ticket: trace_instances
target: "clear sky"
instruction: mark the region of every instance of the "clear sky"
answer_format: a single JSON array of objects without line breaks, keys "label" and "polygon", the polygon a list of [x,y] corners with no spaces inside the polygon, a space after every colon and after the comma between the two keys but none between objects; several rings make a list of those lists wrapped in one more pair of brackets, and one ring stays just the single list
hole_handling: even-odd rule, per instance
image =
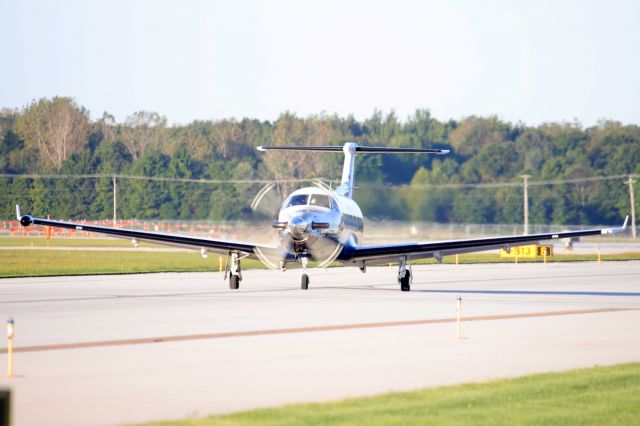
[{"label": "clear sky", "polygon": [[95,119],[107,110],[120,122],[136,110],[158,111],[172,123],[188,123],[196,119],[253,118],[274,120],[285,110],[303,116],[320,113],[354,114],[358,120],[370,116],[374,110],[395,111],[402,120],[418,108],[428,108],[437,119],[457,119],[470,115],[497,115],[503,119],[535,125],[547,121],[572,121],[576,119],[590,127],[602,117],[640,125],[640,0],[577,1],[549,0],[524,1],[472,0],[425,1],[391,0],[384,1],[336,0],[221,1],[101,0],[0,0],[0,107],[19,108],[40,97],[70,96],[89,109]]}]

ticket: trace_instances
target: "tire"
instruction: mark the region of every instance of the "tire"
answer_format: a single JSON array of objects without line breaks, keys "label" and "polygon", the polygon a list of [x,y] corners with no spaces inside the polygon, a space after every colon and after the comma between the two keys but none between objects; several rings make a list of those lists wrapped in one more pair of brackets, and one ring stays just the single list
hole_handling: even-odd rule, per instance
[{"label": "tire", "polygon": [[229,285],[230,289],[235,290],[239,289],[239,276],[237,275],[230,275],[229,281]]},{"label": "tire", "polygon": [[301,289],[304,290],[308,290],[309,282],[309,276],[306,274],[302,274],[301,279]]},{"label": "tire", "polygon": [[399,280],[400,281],[401,291],[406,292],[410,291],[410,281],[411,275],[409,271],[407,270],[404,277]]}]

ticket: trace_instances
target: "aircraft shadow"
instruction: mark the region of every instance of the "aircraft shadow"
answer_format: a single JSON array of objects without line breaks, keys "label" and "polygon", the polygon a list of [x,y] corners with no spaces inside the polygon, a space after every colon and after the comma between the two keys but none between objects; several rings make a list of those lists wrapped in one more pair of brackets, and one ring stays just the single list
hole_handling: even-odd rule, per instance
[{"label": "aircraft shadow", "polygon": [[[595,291],[554,291],[532,290],[503,290],[463,289],[428,289],[416,288],[416,285],[431,283],[414,283],[411,289],[411,293],[431,293],[454,294],[478,294],[501,295],[524,295],[579,296],[612,297],[640,297],[640,292],[617,292]],[[347,290],[361,290],[395,292],[400,291],[397,287],[386,283],[382,284],[371,284],[360,286],[353,285],[344,287],[328,286],[319,287],[316,289]]]},{"label": "aircraft shadow", "polygon": [[412,289],[411,291],[431,293],[444,293],[467,294],[487,294],[510,295],[555,295],[582,296],[617,297],[640,297],[640,293],[634,292],[609,292],[587,291],[543,291],[521,290],[455,290],[433,289]]}]

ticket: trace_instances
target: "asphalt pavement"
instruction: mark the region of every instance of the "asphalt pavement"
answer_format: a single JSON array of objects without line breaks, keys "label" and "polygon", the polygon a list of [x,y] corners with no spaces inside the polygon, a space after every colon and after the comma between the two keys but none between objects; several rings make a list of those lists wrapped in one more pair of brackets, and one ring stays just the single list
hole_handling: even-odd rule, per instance
[{"label": "asphalt pavement", "polygon": [[[218,272],[7,279],[0,279],[0,318],[15,318],[14,361],[16,378],[5,378],[6,343],[0,353],[0,388],[12,388],[14,425],[105,425],[206,415],[298,402],[321,401],[583,367],[640,361],[640,262],[586,262],[553,264],[427,265],[413,267],[414,279],[411,293],[400,292],[396,280],[397,268],[369,268],[365,275],[355,268],[312,269],[310,291],[299,290],[299,271],[276,272],[260,270],[246,271],[239,291],[231,291]],[[462,297],[461,339],[456,338],[456,297]]]}]

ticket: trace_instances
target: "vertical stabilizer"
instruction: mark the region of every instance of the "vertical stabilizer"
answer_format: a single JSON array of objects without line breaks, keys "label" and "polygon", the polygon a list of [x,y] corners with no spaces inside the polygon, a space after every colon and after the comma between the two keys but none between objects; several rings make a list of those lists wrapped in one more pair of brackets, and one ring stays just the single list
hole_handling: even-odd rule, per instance
[{"label": "vertical stabilizer", "polygon": [[344,159],[342,177],[340,186],[336,190],[337,193],[348,198],[353,198],[355,158],[357,149],[357,144],[351,142],[345,144],[343,147]]}]

